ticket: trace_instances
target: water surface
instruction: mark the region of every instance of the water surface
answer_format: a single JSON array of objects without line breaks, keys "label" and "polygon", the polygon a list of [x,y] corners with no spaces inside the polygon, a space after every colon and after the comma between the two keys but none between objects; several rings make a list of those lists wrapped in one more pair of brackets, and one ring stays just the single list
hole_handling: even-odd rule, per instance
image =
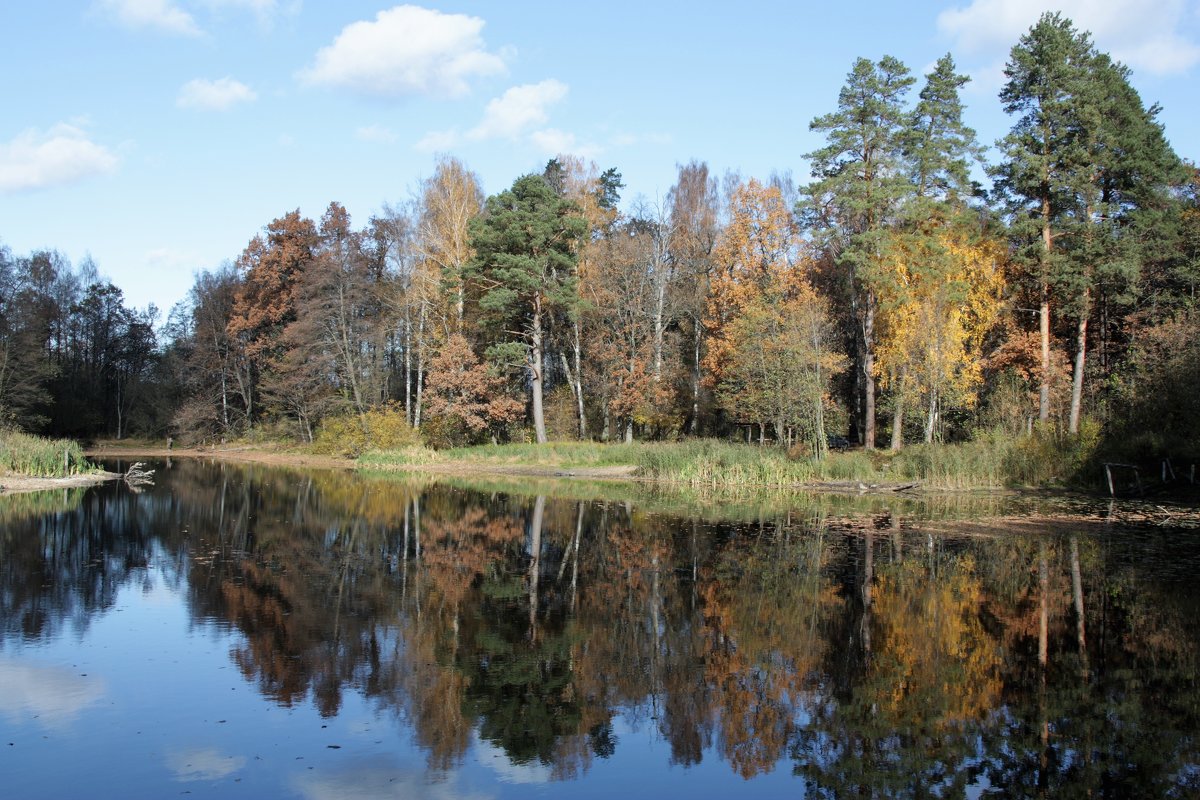
[{"label": "water surface", "polygon": [[1141,516],[1085,501],[1056,506],[1053,526],[966,523],[975,517],[1038,511],[1029,500],[797,498],[711,503],[635,489],[497,485],[471,488],[179,459],[158,465],[157,485],[139,493],[122,485],[0,498],[0,761],[6,797],[476,798],[653,796],[738,797],[940,796],[1183,797],[1200,793],[1197,574],[1200,552],[1195,530],[1111,522]]}]

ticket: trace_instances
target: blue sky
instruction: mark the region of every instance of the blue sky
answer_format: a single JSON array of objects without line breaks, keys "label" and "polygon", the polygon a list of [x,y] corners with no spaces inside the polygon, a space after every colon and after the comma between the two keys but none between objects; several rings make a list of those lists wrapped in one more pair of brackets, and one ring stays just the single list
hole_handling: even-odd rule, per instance
[{"label": "blue sky", "polygon": [[155,303],[164,311],[187,294],[196,272],[235,258],[264,224],[294,208],[317,218],[333,199],[345,204],[359,226],[384,205],[406,203],[440,151],[455,154],[480,175],[486,193],[498,192],[560,151],[575,153],[623,173],[626,201],[662,198],[674,180],[677,165],[694,158],[753,177],[789,169],[800,183],[809,177],[803,154],[821,144],[807,129],[812,118],[835,109],[837,94],[854,59],[892,54],[920,74],[948,51],[975,80],[964,94],[968,121],[989,145],[1009,126],[996,98],[1008,50],[1044,10],[1060,10],[1133,71],[1133,81],[1147,103],[1159,102],[1168,137],[1182,157],[1200,158],[1195,81],[1200,71],[1200,0],[1065,0],[1056,4],[1024,0],[805,3],[752,0],[730,3],[609,0],[603,3],[460,1],[402,5],[386,2],[294,0],[49,0],[5,3],[0,13],[0,241],[19,254],[56,247],[76,263],[88,253],[134,306]]}]

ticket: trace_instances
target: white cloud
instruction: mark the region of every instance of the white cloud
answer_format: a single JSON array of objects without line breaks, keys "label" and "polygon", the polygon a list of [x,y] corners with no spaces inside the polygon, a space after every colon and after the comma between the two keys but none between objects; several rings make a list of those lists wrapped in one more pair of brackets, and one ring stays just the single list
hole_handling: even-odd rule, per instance
[{"label": "white cloud", "polygon": [[563,154],[575,155],[587,159],[599,156],[605,149],[599,145],[590,143],[580,143],[574,134],[554,128],[549,128],[532,132],[529,138],[531,143],[545,155],[552,156]]},{"label": "white cloud", "polygon": [[198,781],[212,781],[226,777],[242,769],[248,761],[244,756],[227,756],[212,748],[198,748],[190,750],[172,752],[165,755],[166,766],[175,774],[176,780],[181,782]]},{"label": "white cloud", "polygon": [[568,94],[568,86],[560,81],[549,79],[536,84],[527,84],[510,88],[501,96],[490,101],[486,107],[483,120],[467,134],[468,139],[479,140],[503,137],[515,138],[530,128],[545,124],[549,118],[547,107],[561,101]]},{"label": "white cloud", "polygon": [[505,72],[505,64],[501,57],[486,50],[480,33],[485,23],[481,18],[458,14],[447,14],[411,5],[402,5],[378,13],[373,21],[359,21],[346,26],[331,44],[317,52],[314,65],[299,75],[307,83],[345,88],[368,94],[387,96],[422,94],[457,96],[466,94],[471,79]]},{"label": "white cloud", "polygon": [[132,29],[147,29],[187,36],[200,36],[202,32],[192,15],[180,8],[171,0],[99,0],[97,8],[111,17],[123,26]]},{"label": "white cloud", "polygon": [[30,128],[6,143],[0,142],[0,193],[41,188],[70,183],[95,175],[111,172],[117,167],[118,159],[109,149],[90,140],[85,131],[74,125],[58,124],[43,133]]},{"label": "white cloud", "polygon": [[358,128],[355,133],[356,138],[362,141],[377,143],[392,143],[396,141],[396,135],[392,130],[380,125],[377,124]]},{"label": "white cloud", "polygon": [[[457,129],[431,132],[418,142],[417,149],[429,151],[446,150],[464,141],[482,141],[500,138],[516,141],[524,137],[530,129],[546,124],[549,120],[548,107],[564,99],[569,90],[567,85],[557,80],[550,79],[534,84],[527,84],[509,88],[504,94],[491,100],[485,108],[482,120],[463,135]],[[554,131],[560,138],[567,135]],[[545,149],[540,143],[535,142],[539,148]]]},{"label": "white cloud", "polygon": [[239,103],[251,102],[257,98],[257,94],[248,86],[230,77],[225,77],[217,80],[195,79],[183,85],[176,100],[176,106],[186,109],[216,111],[224,111]]},{"label": "white cloud", "polygon": [[[1157,74],[1172,74],[1186,71],[1200,61],[1200,44],[1187,38],[1180,29],[1187,16],[1197,10],[1196,0],[1160,0],[1152,4],[1141,0],[1059,0],[1053,5],[1081,30],[1091,32],[1098,47],[1135,69]],[[1043,0],[974,0],[968,6],[948,9],[938,15],[938,29],[953,40],[953,51],[979,61],[995,62],[1006,58],[1009,50],[1048,8]]]},{"label": "white cloud", "polygon": [[35,718],[42,726],[54,730],[65,729],[85,709],[103,699],[107,691],[105,682],[101,679],[84,677],[75,672],[59,666],[30,664],[10,659],[0,659],[0,684],[6,688],[0,695],[0,713],[18,723]]},{"label": "white cloud", "polygon": [[443,779],[432,782],[424,770],[398,763],[388,757],[372,757],[352,762],[336,770],[295,772],[290,781],[292,788],[306,800],[487,800],[488,796],[466,788],[459,774],[451,772]]}]

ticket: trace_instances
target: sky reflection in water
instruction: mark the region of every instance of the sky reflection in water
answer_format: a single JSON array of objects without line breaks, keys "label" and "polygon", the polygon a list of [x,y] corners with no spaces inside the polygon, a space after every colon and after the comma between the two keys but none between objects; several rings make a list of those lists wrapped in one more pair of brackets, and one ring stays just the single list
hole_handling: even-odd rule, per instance
[{"label": "sky reflection in water", "polygon": [[1103,525],[1080,515],[1039,534],[956,531],[958,517],[1005,512],[1004,500],[911,503],[894,499],[796,498],[711,509],[638,489],[627,502],[606,487],[604,499],[531,495],[493,486],[488,491],[178,460],[160,467],[158,486],[138,495],[116,484],[67,495],[0,499],[0,765],[14,797],[154,797],[170,795],[325,798],[489,798],[529,796],[833,796],[860,791],[886,797],[1011,795],[1184,796],[1197,790],[1197,600],[1190,588],[1199,550],[1190,531]]}]

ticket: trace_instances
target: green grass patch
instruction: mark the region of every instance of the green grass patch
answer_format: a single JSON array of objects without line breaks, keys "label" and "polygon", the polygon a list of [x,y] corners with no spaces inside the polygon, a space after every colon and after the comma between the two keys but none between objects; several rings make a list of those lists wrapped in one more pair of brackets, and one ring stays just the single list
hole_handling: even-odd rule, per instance
[{"label": "green grass patch", "polygon": [[77,442],[70,440],[45,438],[10,430],[0,430],[0,472],[33,477],[62,477],[93,472],[97,469],[84,458],[82,449]]}]

